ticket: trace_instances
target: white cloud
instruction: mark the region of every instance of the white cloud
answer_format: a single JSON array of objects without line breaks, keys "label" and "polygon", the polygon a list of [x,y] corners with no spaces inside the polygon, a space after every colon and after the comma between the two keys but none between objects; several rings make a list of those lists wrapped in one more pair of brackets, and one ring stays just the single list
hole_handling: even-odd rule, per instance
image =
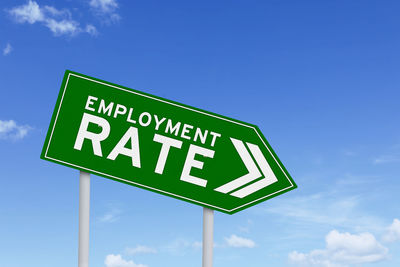
[{"label": "white cloud", "polygon": [[232,234],[229,238],[225,238],[226,241],[228,246],[232,247],[243,248],[243,247],[247,248],[251,248],[255,247],[255,243],[253,240],[241,237],[235,236],[237,235]]},{"label": "white cloud", "polygon": [[269,212],[287,217],[292,217],[296,219],[296,221],[304,221],[325,224],[341,224],[348,218],[347,215],[353,213],[354,208],[358,203],[357,197],[342,198],[339,202],[336,197],[331,199],[328,194],[317,193],[319,194],[287,198],[279,201],[274,205],[266,206],[266,210]]},{"label": "white cloud", "polygon": [[75,21],[71,20],[65,20],[57,21],[53,19],[47,19],[46,22],[46,26],[53,32],[55,36],[59,36],[64,34],[66,35],[70,35],[72,36],[80,32],[81,30],[79,27],[79,23]]},{"label": "white cloud", "polygon": [[91,0],[90,2],[90,6],[104,13],[109,13],[114,11],[118,8],[118,4],[116,0]]},{"label": "white cloud", "polygon": [[7,43],[6,47],[3,49],[3,55],[8,55],[13,49],[10,43]]},{"label": "white cloud", "polygon": [[130,255],[139,254],[153,254],[157,253],[157,250],[154,248],[149,247],[141,245],[139,245],[134,248],[127,248],[125,249],[125,253]]},{"label": "white cloud", "polygon": [[349,196],[343,195],[342,191],[350,186],[342,183],[338,189],[309,195],[283,198],[275,200],[274,205],[261,206],[263,210],[271,214],[276,214],[286,218],[292,218],[291,222],[296,225],[305,224],[303,225],[318,224],[324,226],[329,226],[333,228],[340,227],[344,225],[351,227],[355,230],[360,231],[364,231],[372,229],[376,230],[380,230],[384,225],[381,219],[365,213],[362,209],[360,204],[365,196],[358,196],[354,194]]},{"label": "white cloud", "polygon": [[87,25],[86,26],[85,31],[89,34],[93,36],[95,36],[99,33],[98,32],[95,26],[94,26],[90,24],[89,24]]},{"label": "white cloud", "polygon": [[117,0],[90,0],[89,4],[95,13],[97,15],[101,17],[102,19],[107,18],[107,22],[115,22],[119,20],[120,18],[119,14],[115,11],[117,10],[119,6],[117,2]]},{"label": "white cloud", "polygon": [[202,243],[198,241],[192,242],[182,238],[177,238],[162,248],[165,251],[171,254],[176,255],[184,255],[190,251],[196,250],[202,246]]},{"label": "white cloud", "polygon": [[134,263],[132,260],[128,261],[123,259],[118,253],[118,255],[110,254],[111,255],[107,255],[104,264],[105,262],[106,267],[147,267],[147,265],[139,264]]},{"label": "white cloud", "polygon": [[40,8],[38,4],[34,1],[29,0],[27,4],[15,7],[9,11],[10,14],[14,16],[17,21],[17,22],[22,23],[27,22],[31,24],[35,23],[36,22],[40,22],[45,20],[45,17],[42,10]]},{"label": "white cloud", "polygon": [[18,140],[24,138],[32,128],[30,126],[26,125],[19,125],[13,120],[4,121],[0,120],[0,139]]},{"label": "white cloud", "polygon": [[103,222],[114,222],[118,220],[119,218],[114,215],[115,214],[108,213],[99,218],[100,221]]},{"label": "white cloud", "polygon": [[374,159],[373,162],[375,164],[380,164],[393,163],[400,162],[400,154],[394,153],[396,154],[387,155],[383,155]]},{"label": "white cloud", "polygon": [[72,36],[82,32],[85,32],[91,35],[95,35],[97,32],[96,28],[92,25],[89,25],[84,29],[81,28],[79,23],[71,18],[72,16],[69,10],[65,9],[61,10],[51,6],[40,7],[36,1],[29,0],[26,4],[12,8],[8,12],[15,20],[18,23],[28,23],[33,24],[37,22],[40,23],[49,29],[55,36],[59,36],[63,35]]},{"label": "white cloud", "polygon": [[386,242],[394,242],[400,240],[400,220],[396,219],[394,219],[392,224],[387,228],[386,232],[382,238],[383,241]]},{"label": "white cloud", "polygon": [[351,264],[359,264],[376,262],[384,260],[388,258],[388,249],[379,243],[371,233],[352,234],[348,233],[341,233],[333,229],[325,238],[326,248],[322,249],[314,250],[308,253],[301,253],[294,251],[289,254],[289,262],[297,266],[310,266],[331,267],[348,266]]},{"label": "white cloud", "polygon": [[70,18],[72,17],[71,12],[68,10],[67,9],[59,10],[54,7],[50,6],[44,6],[44,8],[42,9],[46,14],[46,12],[51,15],[56,17],[60,17],[64,16]]},{"label": "white cloud", "polygon": [[115,222],[119,220],[119,215],[121,212],[120,210],[116,209],[112,209],[112,210],[108,212],[99,218],[99,220],[100,222],[109,223]]},{"label": "white cloud", "polygon": [[389,149],[384,153],[374,158],[373,159],[372,161],[374,165],[382,164],[399,163],[400,161],[400,144],[398,143],[389,147]]},{"label": "white cloud", "polygon": [[310,266],[325,267],[345,267],[346,265],[341,264],[337,264],[332,262],[324,256],[321,257],[321,255],[325,255],[324,251],[318,250],[314,250],[308,254],[300,253],[296,251],[291,252],[288,257],[289,257],[289,262],[294,265],[299,266],[312,267]]}]

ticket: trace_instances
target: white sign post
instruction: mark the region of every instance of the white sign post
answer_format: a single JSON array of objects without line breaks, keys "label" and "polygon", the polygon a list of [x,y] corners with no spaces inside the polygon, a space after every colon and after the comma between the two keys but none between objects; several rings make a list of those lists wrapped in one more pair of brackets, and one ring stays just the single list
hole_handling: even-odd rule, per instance
[{"label": "white sign post", "polygon": [[78,257],[78,267],[89,267],[89,225],[90,203],[90,174],[82,171],[80,171],[80,175],[79,198],[79,234]]},{"label": "white sign post", "polygon": [[212,267],[213,263],[213,233],[214,215],[214,211],[210,209],[204,207],[203,210],[203,244],[202,267]]}]

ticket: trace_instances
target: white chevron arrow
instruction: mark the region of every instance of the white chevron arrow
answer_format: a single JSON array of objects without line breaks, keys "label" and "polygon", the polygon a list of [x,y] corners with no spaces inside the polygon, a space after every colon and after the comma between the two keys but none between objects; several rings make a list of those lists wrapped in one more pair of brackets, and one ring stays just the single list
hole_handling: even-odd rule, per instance
[{"label": "white chevron arrow", "polygon": [[[243,141],[232,138],[230,138],[234,146],[246,167],[248,171],[248,173],[213,190],[226,194],[233,191],[230,195],[240,198],[245,197],[266,187],[278,181],[271,168],[267,162],[260,149],[257,145],[246,142],[249,149],[255,160],[255,163],[243,142]],[[251,183],[252,182],[262,177],[265,177],[257,182]],[[249,183],[251,184],[246,186],[236,191],[235,190]],[[258,165],[262,173],[262,175],[257,167]]]}]

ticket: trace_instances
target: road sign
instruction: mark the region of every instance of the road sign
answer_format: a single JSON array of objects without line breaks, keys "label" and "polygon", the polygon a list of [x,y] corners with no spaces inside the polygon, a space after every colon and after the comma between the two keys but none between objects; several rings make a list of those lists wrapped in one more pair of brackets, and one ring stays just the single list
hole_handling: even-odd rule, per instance
[{"label": "road sign", "polygon": [[297,187],[292,179],[260,131],[257,126],[158,97],[74,72],[66,71],[40,158],[111,179],[176,198],[226,213],[232,214]]}]

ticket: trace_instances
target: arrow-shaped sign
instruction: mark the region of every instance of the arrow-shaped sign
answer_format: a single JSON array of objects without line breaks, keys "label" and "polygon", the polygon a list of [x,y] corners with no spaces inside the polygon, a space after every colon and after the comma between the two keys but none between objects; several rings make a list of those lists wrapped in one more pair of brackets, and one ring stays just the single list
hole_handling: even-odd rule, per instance
[{"label": "arrow-shaped sign", "polygon": [[296,185],[270,146],[256,126],[199,109],[73,72],[67,71],[65,75],[42,152],[41,158],[131,185],[231,214],[293,189]]}]

